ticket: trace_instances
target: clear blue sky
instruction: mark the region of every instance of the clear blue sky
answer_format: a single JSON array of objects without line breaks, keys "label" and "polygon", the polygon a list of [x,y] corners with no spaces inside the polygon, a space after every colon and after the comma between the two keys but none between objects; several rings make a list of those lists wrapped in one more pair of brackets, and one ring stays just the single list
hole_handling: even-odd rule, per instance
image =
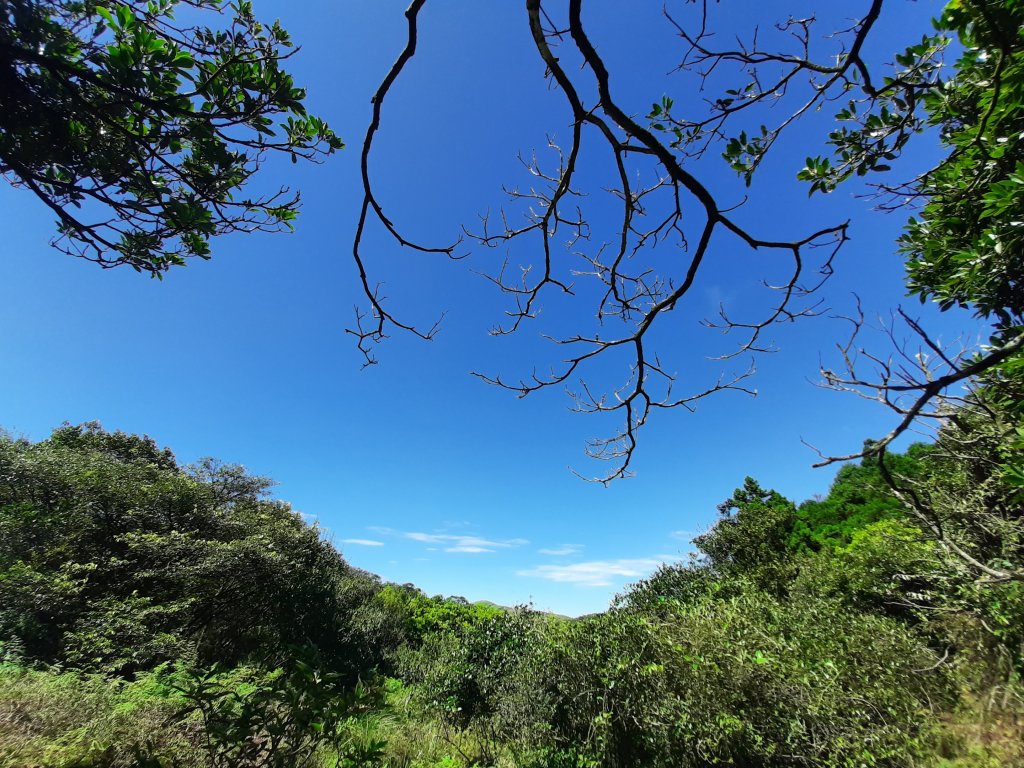
[{"label": "clear blue sky", "polygon": [[[891,421],[882,409],[815,388],[817,366],[845,331],[839,322],[821,318],[774,331],[780,353],[759,362],[757,399],[725,394],[691,413],[660,413],[643,433],[633,479],[605,488],[578,480],[566,467],[593,474],[582,453],[585,439],[607,431],[595,418],[569,413],[569,399],[555,390],[521,401],[468,376],[470,369],[519,374],[556,357],[531,327],[518,339],[492,339],[487,333],[506,305],[473,270],[491,270],[500,254],[485,252],[455,264],[397,249],[373,231],[368,252],[394,306],[407,317],[428,322],[447,309],[442,334],[430,344],[395,335],[379,352],[381,364],[365,371],[346,329],[360,295],[349,251],[360,198],[357,158],[375,87],[404,43],[404,3],[379,0],[295,3],[255,0],[258,15],[280,20],[303,47],[290,66],[315,112],[326,118],[350,146],[323,166],[267,165],[266,174],[302,190],[305,203],[295,235],[234,236],[213,242],[213,260],[177,270],[160,283],[124,270],[103,271],[49,249],[53,217],[26,192],[0,188],[5,237],[1,246],[0,425],[38,440],[63,421],[100,420],[108,428],[149,434],[187,462],[210,454],[278,479],[277,494],[322,525],[351,562],[396,582],[412,582],[427,591],[575,614],[603,609],[612,595],[666,559],[685,555],[689,538],[713,524],[717,505],[749,474],[798,501],[826,491],[835,470],[811,470],[815,456],[800,439],[843,453],[888,430]],[[399,225],[422,240],[447,241],[478,214],[502,203],[501,184],[527,182],[515,154],[543,147],[546,134],[567,132],[568,114],[559,96],[547,90],[519,2],[434,1],[423,11],[420,50],[385,105],[384,124],[372,160],[379,198]],[[903,302],[902,268],[893,246],[903,217],[876,214],[849,189],[812,201],[793,179],[801,157],[818,149],[823,123],[787,144],[755,184],[741,218],[760,233],[789,238],[849,217],[855,228],[824,298],[838,310],[849,309],[856,291],[873,313]],[[679,50],[659,17],[661,3],[587,2],[589,22],[624,103],[641,115],[665,92],[683,102],[682,82],[664,78]],[[723,250],[710,264],[688,306],[666,326],[662,339],[673,368],[706,383],[718,370],[702,358],[721,340],[695,323],[722,302],[741,307],[755,291],[764,257]],[[878,51],[896,50],[908,29],[918,38],[938,3],[892,3]],[[738,200],[744,192],[722,162],[713,180],[714,187]],[[556,304],[544,320],[565,323]],[[841,4],[853,15],[868,3]],[[585,160],[596,167],[607,158],[596,153]],[[769,8],[766,20],[786,14]]]}]

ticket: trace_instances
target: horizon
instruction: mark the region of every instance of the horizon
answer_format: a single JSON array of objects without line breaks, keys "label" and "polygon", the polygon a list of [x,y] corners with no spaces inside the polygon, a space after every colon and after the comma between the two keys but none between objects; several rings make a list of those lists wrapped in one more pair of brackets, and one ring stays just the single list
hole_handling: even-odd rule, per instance
[{"label": "horizon", "polygon": [[[404,44],[403,5],[390,2],[325,6],[256,0],[256,16],[279,19],[302,49],[289,62],[297,83],[308,90],[309,111],[326,119],[348,146],[320,167],[268,162],[264,173],[302,191],[304,204],[295,235],[230,235],[213,240],[213,260],[172,270],[163,281],[70,259],[49,247],[53,215],[24,191],[3,187],[0,198],[10,222],[0,280],[8,289],[0,320],[9,331],[0,342],[7,373],[0,385],[0,424],[38,441],[62,422],[100,421],[107,429],[150,435],[188,464],[208,454],[279,481],[274,493],[329,534],[348,562],[393,583],[415,583],[422,591],[576,616],[605,609],[612,597],[668,559],[688,557],[688,539],[713,525],[717,507],[748,475],[797,503],[827,492],[837,468],[810,469],[817,456],[802,443],[847,453],[890,429],[889,413],[876,405],[820,389],[812,381],[846,327],[828,314],[772,330],[779,352],[759,359],[755,399],[727,392],[703,402],[695,413],[661,413],[643,430],[635,460],[636,477],[604,487],[580,480],[569,471],[596,472],[583,455],[584,441],[609,429],[602,417],[572,414],[562,391],[539,393],[523,400],[473,379],[468,370],[522,375],[559,357],[529,328],[515,337],[488,337],[506,306],[466,264],[401,251],[374,229],[367,249],[396,309],[424,323],[448,311],[440,336],[428,344],[398,333],[376,351],[381,363],[366,370],[349,334],[359,282],[348,251],[361,197],[358,176],[360,141],[370,117],[370,97]],[[543,147],[548,134],[567,130],[565,106],[548,90],[516,8],[457,2],[425,13],[418,54],[388,99],[371,163],[383,209],[423,240],[446,243],[463,223],[502,203],[501,185],[529,182],[515,155]],[[759,230],[788,236],[851,216],[854,228],[825,295],[833,316],[851,311],[855,293],[872,314],[889,311],[904,299],[903,266],[894,244],[905,217],[873,212],[861,186],[811,199],[794,175],[813,127],[800,127],[747,189],[717,157],[716,190],[729,200],[751,195],[741,216]],[[720,336],[695,322],[718,309],[757,302],[759,255],[714,259],[687,307],[659,339],[676,354],[670,365],[700,382],[713,381],[720,365],[702,359],[715,353]],[[633,56],[636,37],[659,11],[651,6],[622,18],[596,3],[593,31],[638,114],[673,87],[670,78],[651,86],[652,74],[672,68],[672,48],[649,43],[645,62]],[[899,49],[903,29],[917,29],[939,4],[921,3],[895,7],[872,55],[883,58]],[[915,304],[913,308],[946,340],[979,332],[973,320]],[[499,256],[478,248],[467,262],[472,269],[494,268]],[[540,323],[564,323],[563,307],[553,296]],[[929,160],[917,153],[895,167],[901,175]],[[598,378],[619,372],[611,361],[595,370]],[[750,22],[723,8],[726,23]]]}]

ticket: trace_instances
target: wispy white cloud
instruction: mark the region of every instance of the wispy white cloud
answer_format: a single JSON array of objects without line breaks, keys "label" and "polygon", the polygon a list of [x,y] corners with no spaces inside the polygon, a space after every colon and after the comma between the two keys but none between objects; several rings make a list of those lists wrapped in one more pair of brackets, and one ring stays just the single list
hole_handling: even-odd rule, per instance
[{"label": "wispy white cloud", "polygon": [[700,532],[684,529],[672,531],[670,535],[672,538],[684,541],[688,543],[697,536],[698,536]]},{"label": "wispy white cloud", "polygon": [[426,548],[431,552],[441,548],[444,552],[455,553],[492,553],[500,549],[516,548],[528,544],[528,540],[522,538],[504,539],[490,539],[472,535],[430,533],[414,531],[398,531],[386,528],[374,527],[375,532],[399,537],[425,544],[437,545]]},{"label": "wispy white cloud", "polygon": [[715,284],[704,288],[704,295],[710,308],[716,313],[727,308],[731,304],[735,302],[736,296],[735,291],[725,290],[723,285]]},{"label": "wispy white cloud", "polygon": [[384,546],[384,542],[368,539],[350,538],[341,540],[341,544],[347,544],[363,546],[377,547]]},{"label": "wispy white cloud", "polygon": [[519,576],[540,578],[561,583],[567,583],[587,587],[598,587],[611,586],[616,580],[641,578],[648,575],[663,563],[678,561],[678,557],[670,555],[656,555],[652,557],[588,561],[563,565],[548,564],[529,569],[517,571]]},{"label": "wispy white cloud", "polygon": [[540,549],[538,553],[551,556],[564,556],[574,554],[581,552],[584,548],[582,545],[572,544],[567,544],[556,548],[544,549]]}]

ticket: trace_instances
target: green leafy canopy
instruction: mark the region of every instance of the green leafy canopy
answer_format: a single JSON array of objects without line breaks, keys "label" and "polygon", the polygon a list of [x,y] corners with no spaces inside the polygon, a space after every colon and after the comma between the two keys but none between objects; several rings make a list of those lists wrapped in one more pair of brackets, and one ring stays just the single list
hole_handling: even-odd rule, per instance
[{"label": "green leafy canopy", "polygon": [[[344,145],[323,120],[305,111],[305,93],[281,66],[295,51],[286,31],[276,22],[266,26],[255,18],[250,1],[227,4],[220,0],[85,0],[0,0],[0,173],[15,186],[30,190],[57,214],[56,245],[65,252],[109,267],[124,264],[157,277],[190,257],[210,258],[209,238],[227,232],[291,229],[300,199],[286,188],[254,197],[239,194],[271,152],[317,161]],[[175,20],[178,9],[191,19],[211,16],[215,26],[184,25]]]}]

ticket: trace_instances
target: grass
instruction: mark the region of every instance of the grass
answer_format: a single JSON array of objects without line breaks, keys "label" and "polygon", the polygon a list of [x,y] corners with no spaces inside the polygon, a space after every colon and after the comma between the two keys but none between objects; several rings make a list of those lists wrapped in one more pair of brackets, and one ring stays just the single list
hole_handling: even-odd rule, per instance
[{"label": "grass", "polygon": [[195,739],[194,725],[176,718],[182,704],[165,682],[163,669],[147,674],[132,682],[113,681],[97,675],[84,675],[70,671],[29,669],[13,664],[0,664],[0,768],[130,768],[138,765],[138,754],[147,754],[169,764],[196,766],[204,762]]}]

